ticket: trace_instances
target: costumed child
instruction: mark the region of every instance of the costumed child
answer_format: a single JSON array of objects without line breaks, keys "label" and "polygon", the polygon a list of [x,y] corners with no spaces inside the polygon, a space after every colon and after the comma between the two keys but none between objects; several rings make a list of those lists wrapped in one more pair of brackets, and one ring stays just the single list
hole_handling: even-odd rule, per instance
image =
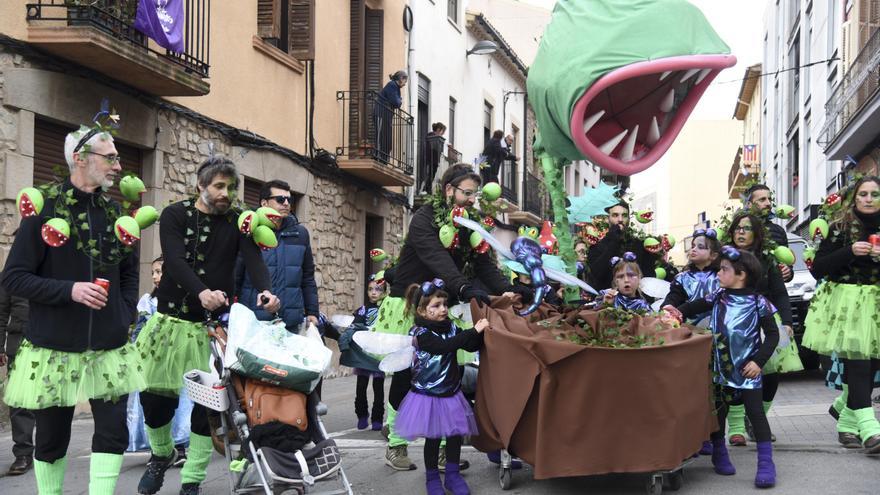
[{"label": "costumed child", "polygon": [[769,424],[763,407],[762,390],[762,369],[773,353],[779,341],[779,330],[774,317],[776,309],[766,298],[756,292],[755,288],[762,275],[762,265],[753,254],[726,245],[722,250],[718,278],[721,289],[703,299],[688,302],[677,308],[668,306],[663,309],[680,319],[694,316],[711,309],[711,326],[714,337],[713,358],[716,386],[716,401],[719,429],[711,434],[713,446],[712,461],[716,474],[731,475],[736,473],[725,445],[724,430],[729,403],[744,403],[746,413],[753,425],[757,442],[757,469],[755,486],[762,488],[775,486],[776,472],[772,457],[772,447]]},{"label": "costumed child", "polygon": [[[763,398],[765,415],[769,413],[780,383],[780,374],[803,370],[796,343],[793,339],[792,323],[793,319],[789,297],[782,273],[774,258],[776,246],[769,229],[762,219],[746,209],[735,213],[725,233],[731,244],[741,251],[749,251],[758,258],[762,266],[762,276],[756,285],[756,292],[767,298],[777,309],[777,326],[789,336],[788,345],[775,350],[769,361],[763,368]],[[745,412],[742,406],[732,405],[728,415],[728,441],[730,445],[743,446],[747,445],[746,436],[755,441],[752,427],[745,416]],[[771,440],[775,442],[775,435],[771,433]]]},{"label": "costumed child", "polygon": [[[694,231],[688,253],[688,264],[684,271],[676,275],[670,286],[670,290],[663,302],[663,306],[672,306],[677,307],[684,303],[701,299],[713,293],[719,288],[717,273],[721,246],[715,229],[699,229]],[[690,322],[698,326],[707,327],[710,311],[690,319]]]},{"label": "costumed child", "polygon": [[[180,393],[180,400],[172,422],[172,434],[178,454],[177,462],[173,463],[175,467],[182,466],[186,460],[186,448],[189,442],[190,416],[193,404],[183,388]],[[129,394],[127,410],[127,421],[129,433],[129,443],[126,451],[132,452],[148,450],[150,446],[146,431],[143,413],[139,400],[139,392],[133,392]],[[136,324],[130,338],[131,343],[136,341],[138,335],[148,320],[157,311],[157,301],[156,292],[162,277],[163,258],[160,254],[151,264],[151,277],[153,284],[153,291],[143,294],[137,305],[138,316]]]},{"label": "costumed child", "polygon": [[602,303],[605,307],[619,308],[631,311],[650,311],[650,306],[641,293],[639,289],[642,276],[642,272],[636,260],[636,256],[631,252],[625,252],[622,258],[616,257],[611,258],[612,270],[612,288],[600,292]]},{"label": "costumed child", "polygon": [[[368,420],[371,421],[371,429],[375,431],[381,430],[384,413],[384,373],[354,367],[353,371],[357,378],[355,402],[355,412],[358,418],[357,427],[361,431],[368,427]],[[370,277],[367,294],[368,302],[357,310],[354,314],[354,323],[363,325],[371,329],[376,321],[381,303],[387,294],[387,285],[384,279],[377,278],[375,274]],[[372,414],[368,418],[367,388],[371,377],[373,381],[373,403]]]},{"label": "costumed child", "polygon": [[[463,436],[476,435],[478,431],[473,411],[461,391],[461,376],[456,353],[460,348],[475,353],[482,346],[482,332],[489,326],[486,318],[476,322],[474,329],[462,330],[449,319],[445,286],[443,280],[435,279],[421,285],[413,284],[406,291],[406,311],[414,316],[414,325],[410,331],[415,349],[412,362],[411,388],[402,401],[393,427],[399,435],[409,440],[421,437],[425,438],[424,457],[426,472],[426,487],[428,495],[445,495],[444,487],[455,495],[465,495],[470,493],[469,487],[460,474],[459,460]],[[446,458],[445,481],[441,484],[438,462],[441,441],[446,438]]]},{"label": "costumed child", "polygon": [[880,426],[871,404],[871,395],[875,374],[880,368],[880,324],[876,321],[880,309],[880,241],[880,177],[867,176],[857,180],[852,189],[853,193],[840,220],[829,229],[816,253],[811,272],[816,279],[824,279],[812,302],[805,323],[807,327],[801,344],[823,355],[837,354],[843,368],[843,381],[846,385],[845,407],[840,410],[837,427],[840,442],[845,445],[860,443],[868,455],[880,452]]}]

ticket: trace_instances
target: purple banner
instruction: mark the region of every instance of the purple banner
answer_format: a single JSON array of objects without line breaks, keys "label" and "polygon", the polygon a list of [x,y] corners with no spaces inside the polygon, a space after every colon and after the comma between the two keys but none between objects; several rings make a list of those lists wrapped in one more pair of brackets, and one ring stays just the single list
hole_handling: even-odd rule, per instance
[{"label": "purple banner", "polygon": [[184,50],[183,33],[184,13],[183,0],[139,0],[134,27],[156,42],[161,46],[173,52],[179,53]]}]

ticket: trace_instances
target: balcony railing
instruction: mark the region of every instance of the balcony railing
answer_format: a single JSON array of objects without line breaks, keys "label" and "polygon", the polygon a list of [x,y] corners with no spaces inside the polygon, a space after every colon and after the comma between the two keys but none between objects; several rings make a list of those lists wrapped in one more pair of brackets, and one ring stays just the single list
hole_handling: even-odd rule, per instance
[{"label": "balcony railing", "polygon": [[513,204],[519,204],[518,193],[518,188],[517,161],[511,160],[504,160],[501,165],[501,169],[499,175],[500,184],[502,188],[502,198]]},{"label": "balcony railing", "polygon": [[523,186],[523,198],[521,210],[532,213],[540,218],[544,218],[544,196],[541,190],[541,179],[528,170],[524,171]]},{"label": "balcony railing", "polygon": [[853,119],[876,94],[880,83],[880,30],[876,30],[867,44],[859,53],[826,104],[827,121],[822,133],[826,151],[831,143],[835,140]]},{"label": "balcony railing", "polygon": [[376,91],[337,91],[337,101],[342,102],[342,136],[344,143],[336,148],[336,154],[352,160],[367,159],[376,161],[408,176],[412,176],[414,170],[413,131],[413,117],[403,110],[389,106],[379,99]]},{"label": "balcony railing", "polygon": [[462,153],[454,148],[451,144],[447,144],[447,153],[445,156],[447,163],[451,166],[461,162],[462,160]]},{"label": "balcony railing", "polygon": [[210,8],[211,0],[185,0],[184,10],[185,16],[183,27],[184,51],[177,53],[168,50],[159,51],[151,47],[147,37],[133,27],[138,2],[131,0],[41,0],[26,4],[27,20],[31,22],[44,22],[51,27],[60,22],[72,27],[92,27],[129,45],[152,53],[201,78],[207,78],[209,74],[210,30]]}]

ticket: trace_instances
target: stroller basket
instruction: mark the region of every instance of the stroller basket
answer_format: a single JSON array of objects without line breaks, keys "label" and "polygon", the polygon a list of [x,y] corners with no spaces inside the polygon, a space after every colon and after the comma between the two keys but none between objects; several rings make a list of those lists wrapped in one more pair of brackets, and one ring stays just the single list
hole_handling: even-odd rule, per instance
[{"label": "stroller basket", "polygon": [[184,375],[184,383],[187,391],[191,399],[196,403],[218,412],[223,412],[229,409],[229,399],[225,387],[214,388],[213,384],[219,384],[220,380],[216,375],[198,370],[192,370]]}]

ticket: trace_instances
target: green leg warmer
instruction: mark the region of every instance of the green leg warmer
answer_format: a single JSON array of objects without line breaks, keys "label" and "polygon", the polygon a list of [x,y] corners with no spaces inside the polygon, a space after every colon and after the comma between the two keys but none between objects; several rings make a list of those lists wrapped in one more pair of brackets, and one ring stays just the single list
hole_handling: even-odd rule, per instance
[{"label": "green leg warmer", "polygon": [[841,415],[843,410],[846,406],[848,395],[848,385],[843,383],[843,392],[833,401],[832,407]]},{"label": "green leg warmer", "polygon": [[841,409],[837,425],[837,431],[840,433],[846,433],[859,434],[859,429],[858,422],[853,411],[844,405],[842,411]]},{"label": "green leg warmer", "polygon": [[89,495],[113,495],[123,461],[123,455],[119,454],[101,453],[93,452],[90,457],[90,470]]},{"label": "green leg warmer", "polygon": [[397,412],[390,404],[388,404],[387,421],[389,428],[388,447],[396,447],[402,445],[408,445],[408,441],[405,439],[397,435],[394,426],[396,418]]},{"label": "green leg warmer", "polygon": [[147,426],[145,427],[152,453],[160,457],[167,457],[172,454],[174,447],[171,431],[171,422],[161,427],[154,429]]},{"label": "green leg warmer", "polygon": [[863,442],[876,435],[880,435],[880,422],[876,419],[874,411],[872,407],[868,407],[852,411],[853,412],[858,423],[859,434],[862,441]]},{"label": "green leg warmer", "polygon": [[744,417],[745,419],[745,409],[744,405],[731,405],[727,416],[728,428],[728,438],[738,434],[744,436],[746,435]]},{"label": "green leg warmer", "polygon": [[38,492],[41,495],[62,495],[63,486],[67,460],[65,456],[51,463],[38,460],[34,460],[34,469],[37,482]]},{"label": "green leg warmer", "polygon": [[768,413],[772,406],[773,401],[764,401],[763,404],[763,408],[765,416],[767,416]]},{"label": "green leg warmer", "polygon": [[211,437],[200,435],[195,433],[191,433],[189,447],[187,453],[187,459],[181,471],[181,483],[201,483],[206,477],[206,470],[212,456],[213,448]]}]

